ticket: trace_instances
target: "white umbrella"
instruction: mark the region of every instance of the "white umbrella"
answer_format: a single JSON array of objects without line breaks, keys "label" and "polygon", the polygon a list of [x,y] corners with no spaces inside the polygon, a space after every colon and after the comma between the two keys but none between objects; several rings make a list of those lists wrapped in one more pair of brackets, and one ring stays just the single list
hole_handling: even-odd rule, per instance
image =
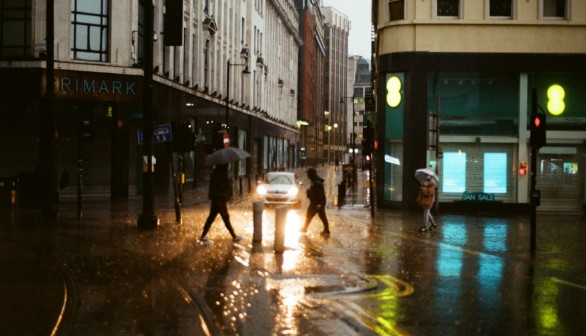
[{"label": "white umbrella", "polygon": [[205,166],[212,166],[226,164],[230,162],[238,161],[247,158],[251,156],[248,152],[236,147],[228,147],[216,151],[206,157],[205,162]]},{"label": "white umbrella", "polygon": [[434,171],[431,170],[426,168],[416,169],[414,176],[416,180],[420,183],[422,183],[428,176],[432,177],[435,181],[436,184],[439,184],[439,178]]}]

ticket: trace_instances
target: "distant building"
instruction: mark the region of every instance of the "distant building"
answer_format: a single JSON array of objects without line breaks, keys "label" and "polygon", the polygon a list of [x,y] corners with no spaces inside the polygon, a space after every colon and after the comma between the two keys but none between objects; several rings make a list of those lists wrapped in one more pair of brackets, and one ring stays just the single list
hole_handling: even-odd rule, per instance
[{"label": "distant building", "polygon": [[351,105],[352,101],[348,97],[348,46],[350,26],[350,21],[348,17],[332,7],[324,7],[323,10],[325,17],[325,35],[327,60],[325,76],[326,82],[324,94],[325,111],[328,111],[327,123],[333,128],[329,129],[326,139],[327,146],[324,150],[324,156],[331,162],[338,160],[341,162],[347,162],[347,150],[348,140],[347,132],[348,126],[347,106]]},{"label": "distant building", "polygon": [[[541,209],[568,210],[583,209],[586,202],[586,97],[586,2],[577,0],[558,1],[554,0],[525,1],[515,0],[439,0],[425,1],[403,0],[373,0],[373,15],[377,41],[375,54],[377,113],[376,125],[379,148],[376,158],[378,207],[414,208],[418,187],[412,176],[416,169],[426,167],[438,170],[440,178],[439,193],[440,208],[457,207],[478,209],[515,208],[526,206],[530,201],[530,174],[536,173],[537,187],[541,192]],[[528,122],[531,111],[531,91],[537,89],[539,109],[547,114],[547,145],[538,151],[536,171],[524,175],[519,173],[519,167],[530,161],[529,128]],[[439,112],[439,148],[428,140],[428,117]],[[556,102],[565,109],[552,109]],[[436,150],[441,154],[436,161]]]},{"label": "distant building", "polygon": [[324,29],[325,19],[321,11],[321,0],[294,0],[299,13],[300,27],[300,34],[303,43],[300,50],[299,59],[299,89],[298,104],[299,108],[297,122],[301,135],[300,156],[301,164],[309,166],[323,163],[321,155],[323,148],[323,122],[325,79],[326,55],[325,34]]}]

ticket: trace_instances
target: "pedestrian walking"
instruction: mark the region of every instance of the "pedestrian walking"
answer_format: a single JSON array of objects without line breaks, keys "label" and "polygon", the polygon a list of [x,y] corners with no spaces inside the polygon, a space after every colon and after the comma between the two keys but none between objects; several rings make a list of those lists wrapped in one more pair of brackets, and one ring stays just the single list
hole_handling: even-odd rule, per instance
[{"label": "pedestrian walking", "polygon": [[325,211],[326,201],[327,201],[324,188],[324,179],[318,176],[316,170],[310,167],[307,171],[307,175],[311,182],[311,184],[307,192],[307,196],[310,202],[310,203],[307,209],[305,223],[301,231],[302,233],[306,233],[310,223],[310,222],[317,213],[323,224],[323,230],[320,234],[325,237],[329,237],[330,233],[328,220]]},{"label": "pedestrian walking", "polygon": [[435,193],[436,185],[434,179],[430,176],[426,176],[420,184],[420,190],[416,200],[418,205],[423,209],[423,225],[419,231],[424,232],[437,228],[437,225],[433,218],[431,214],[431,209],[434,203],[435,199]]},{"label": "pedestrian walking", "polygon": [[335,171],[337,171],[339,166],[339,159],[336,158],[335,161]]},{"label": "pedestrian walking", "polygon": [[242,238],[236,235],[230,221],[230,219],[227,207],[227,202],[232,198],[232,187],[228,177],[228,164],[215,165],[210,177],[208,197],[211,201],[210,212],[204,226],[203,231],[199,239],[200,243],[213,243],[206,236],[211,226],[219,213],[234,242],[238,242],[242,240]]}]

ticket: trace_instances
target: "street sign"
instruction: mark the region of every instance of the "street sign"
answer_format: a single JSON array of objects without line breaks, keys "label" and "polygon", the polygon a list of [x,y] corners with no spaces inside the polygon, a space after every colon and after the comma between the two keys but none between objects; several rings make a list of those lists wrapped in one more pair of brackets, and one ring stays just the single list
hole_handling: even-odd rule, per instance
[{"label": "street sign", "polygon": [[[154,143],[168,142],[173,140],[172,139],[171,124],[163,124],[154,126],[153,131],[153,139]],[[143,144],[143,129],[139,127],[138,132],[138,144],[141,145]]]}]

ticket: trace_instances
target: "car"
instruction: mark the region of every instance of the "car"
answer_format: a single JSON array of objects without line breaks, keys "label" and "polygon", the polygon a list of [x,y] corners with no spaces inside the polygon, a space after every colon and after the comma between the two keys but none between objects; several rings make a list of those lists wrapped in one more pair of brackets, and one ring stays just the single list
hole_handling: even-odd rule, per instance
[{"label": "car", "polygon": [[302,183],[299,180],[296,174],[292,172],[268,172],[265,177],[264,180],[260,181],[256,189],[258,195],[263,198],[266,205],[277,205],[281,204],[286,205],[292,205],[297,208],[301,206],[301,196],[300,187]]}]

